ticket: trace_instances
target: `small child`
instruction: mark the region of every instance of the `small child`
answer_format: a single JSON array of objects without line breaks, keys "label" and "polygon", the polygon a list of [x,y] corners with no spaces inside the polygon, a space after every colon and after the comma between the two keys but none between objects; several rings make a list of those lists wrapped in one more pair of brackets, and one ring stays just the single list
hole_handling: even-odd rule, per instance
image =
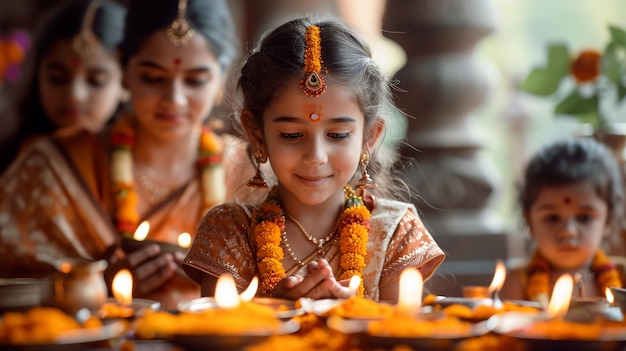
[{"label": "small child", "polygon": [[116,49],[122,39],[126,9],[116,1],[108,0],[82,0],[61,2],[48,13],[39,25],[25,68],[27,74],[21,82],[20,95],[16,98],[17,127],[6,140],[0,140],[0,175],[25,147],[42,136],[61,130],[85,129],[94,132],[100,131],[120,107],[126,94],[122,86],[122,69],[117,60]]},{"label": "small child", "polygon": [[[197,236],[183,266],[188,274],[202,285],[202,295],[213,295],[217,278],[224,273],[232,274],[239,289],[245,288],[256,275],[261,280],[261,295],[296,299],[300,297],[321,298],[344,298],[348,296],[348,280],[355,275],[363,278],[359,293],[375,300],[397,301],[400,273],[407,267],[418,267],[426,280],[446,257],[422,223],[413,204],[392,200],[394,182],[390,170],[394,160],[382,139],[386,119],[402,116],[392,109],[390,84],[372,58],[369,48],[357,35],[343,24],[333,20],[318,22],[308,18],[300,18],[281,25],[266,36],[259,49],[248,58],[242,69],[237,88],[244,94],[240,122],[248,138],[256,165],[270,161],[277,185],[272,187],[266,200],[258,207],[229,203],[210,210],[199,226]],[[250,186],[267,186],[260,172],[249,182]]]},{"label": "small child", "polygon": [[617,266],[611,262],[601,247],[602,242],[618,227],[618,221],[622,214],[623,188],[618,164],[610,150],[600,143],[588,138],[569,138],[546,146],[533,157],[525,170],[524,181],[519,197],[524,219],[536,244],[536,249],[525,266],[513,269],[509,272],[500,298],[530,300],[547,306],[555,281],[563,274],[573,274],[576,285],[574,296],[605,296],[606,288],[623,286]]}]

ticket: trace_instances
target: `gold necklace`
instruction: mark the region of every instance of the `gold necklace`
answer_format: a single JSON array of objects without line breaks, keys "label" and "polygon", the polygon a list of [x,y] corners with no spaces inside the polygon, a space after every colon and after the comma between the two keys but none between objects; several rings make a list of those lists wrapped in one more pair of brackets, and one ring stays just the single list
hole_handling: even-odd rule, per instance
[{"label": "gold necklace", "polygon": [[318,254],[322,258],[325,254],[323,249],[323,245],[332,239],[336,233],[339,223],[339,219],[331,232],[325,237],[321,239],[316,238],[310,235],[306,230],[301,223],[297,221],[294,217],[285,212],[285,216],[295,223],[301,231],[305,236],[307,240],[317,246]]},{"label": "gold necklace", "polygon": [[171,192],[171,189],[160,185],[152,181],[147,175],[142,172],[138,172],[138,178],[140,186],[146,191],[148,203],[151,205],[158,203],[165,199]]},{"label": "gold necklace", "polygon": [[298,264],[300,268],[304,266],[306,264],[303,262],[296,256],[288,242],[287,236],[286,235],[286,231],[283,231],[282,234],[283,244],[284,242],[285,247],[293,260]]}]

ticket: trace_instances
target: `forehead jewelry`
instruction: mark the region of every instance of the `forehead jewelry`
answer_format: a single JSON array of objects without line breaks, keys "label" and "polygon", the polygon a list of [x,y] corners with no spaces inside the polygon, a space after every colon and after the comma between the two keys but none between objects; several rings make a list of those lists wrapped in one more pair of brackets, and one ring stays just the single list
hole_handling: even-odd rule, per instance
[{"label": "forehead jewelry", "polygon": [[179,0],[178,5],[178,13],[176,18],[170,25],[166,30],[166,35],[168,39],[173,45],[177,47],[182,46],[186,46],[193,37],[195,35],[195,31],[191,28],[185,17],[186,10],[187,6],[187,0]]},{"label": "forehead jewelry", "polygon": [[304,70],[304,76],[300,82],[301,88],[306,95],[310,97],[318,97],[325,92],[326,86],[324,79],[320,74],[322,65],[321,47],[320,28],[314,25],[312,25],[307,28],[305,35]]},{"label": "forehead jewelry", "polygon": [[89,5],[86,10],[80,32],[76,34],[72,41],[72,48],[77,55],[84,56],[92,51],[99,42],[98,38],[93,34],[92,28],[95,16],[95,13],[99,5],[99,0],[94,0]]}]

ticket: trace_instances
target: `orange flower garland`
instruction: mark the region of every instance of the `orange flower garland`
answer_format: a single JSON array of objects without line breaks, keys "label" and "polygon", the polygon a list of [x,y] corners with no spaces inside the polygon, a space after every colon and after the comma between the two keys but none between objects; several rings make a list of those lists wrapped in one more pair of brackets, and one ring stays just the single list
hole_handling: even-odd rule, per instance
[{"label": "orange flower garland", "polygon": [[[528,273],[528,282],[526,288],[526,296],[532,300],[546,305],[549,300],[550,288],[550,266],[546,259],[536,250],[533,255],[527,271]],[[611,262],[602,249],[598,249],[594,255],[592,263],[592,268],[599,291],[602,293],[609,287],[622,287],[622,283],[620,280],[619,273],[616,268],[615,264]]]},{"label": "orange flower garland", "polygon": [[[262,203],[254,216],[256,224],[253,229],[254,239],[257,245],[257,260],[261,278],[263,294],[270,295],[277,283],[286,276],[285,270],[281,261],[284,257],[284,252],[280,245],[282,233],[285,229],[285,215],[280,205],[280,200],[278,196],[277,187],[273,187],[266,200]],[[355,275],[362,276],[362,272],[365,266],[365,257],[367,249],[370,213],[362,200],[350,186],[346,185],[344,190],[347,198],[345,209],[341,215],[338,228],[340,235],[340,250],[341,254],[340,265],[343,271],[339,279],[346,280]],[[359,297],[364,295],[364,289],[362,280],[358,293]]]},{"label": "orange flower garland", "polygon": [[[122,117],[114,124],[110,141],[114,148],[111,157],[111,165],[113,188],[116,203],[115,222],[116,228],[121,235],[131,238],[139,223],[139,215],[137,211],[138,198],[134,187],[132,150],[135,144],[135,132],[130,117]],[[204,211],[225,200],[224,179],[224,172],[222,166],[222,153],[223,147],[218,137],[207,127],[203,127],[199,143],[199,154],[196,162],[201,171],[201,179],[203,198]]]},{"label": "orange flower garland", "polygon": [[575,79],[580,84],[588,82],[592,82],[596,80],[600,73],[600,67],[601,55],[598,51],[594,50],[583,50],[578,56],[572,63],[570,68],[570,72]]},{"label": "orange flower garland", "polygon": [[[339,226],[340,236],[340,248],[341,254],[340,265],[344,270],[339,279],[344,280],[349,279],[355,275],[362,277],[362,272],[365,266],[365,259],[369,237],[369,226],[370,212],[364,204],[363,201],[350,186],[346,186],[344,190],[347,199],[346,208],[342,213]],[[357,296],[364,296],[364,291],[363,280],[362,279]]]},{"label": "orange flower garland", "polygon": [[284,230],[285,224],[285,219],[278,196],[276,186],[270,192],[266,200],[260,206],[256,216],[257,223],[254,227],[254,237],[257,244],[257,249],[258,267],[262,277],[262,286],[264,295],[269,295],[278,282],[286,276],[284,267],[281,262],[284,257],[284,252],[280,246],[281,240],[281,235]]}]

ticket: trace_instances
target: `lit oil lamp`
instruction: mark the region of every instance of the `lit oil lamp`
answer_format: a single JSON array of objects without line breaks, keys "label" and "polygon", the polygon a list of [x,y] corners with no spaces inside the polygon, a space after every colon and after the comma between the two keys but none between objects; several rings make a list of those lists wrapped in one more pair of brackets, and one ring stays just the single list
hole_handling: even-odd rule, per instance
[{"label": "lit oil lamp", "polygon": [[357,275],[353,275],[355,276],[352,276],[349,282],[348,288],[350,297],[356,296],[361,283],[361,277]]},{"label": "lit oil lamp", "polygon": [[499,297],[499,292],[502,288],[503,285],[506,278],[506,268],[504,264],[501,260],[497,260],[495,271],[492,281],[489,286],[488,290],[488,294],[492,300],[492,304],[494,308],[499,309],[503,307],[502,301]]},{"label": "lit oil lamp", "polygon": [[135,315],[135,311],[132,306],[133,302],[132,292],[133,288],[133,280],[130,271],[126,269],[122,269],[114,276],[112,283],[112,287],[114,299],[109,300],[100,308],[100,315],[104,318],[130,318]]},{"label": "lit oil lamp", "polygon": [[159,302],[145,299],[134,299],[132,295],[133,289],[133,280],[131,272],[126,269],[122,269],[114,276],[112,283],[113,298],[107,301],[100,310],[100,315],[105,318],[132,318],[140,315],[149,310],[157,310],[161,307]]},{"label": "lit oil lamp", "polygon": [[180,233],[177,238],[177,244],[173,244],[161,241],[147,239],[150,231],[150,223],[147,221],[142,221],[134,233],[132,239],[126,238],[123,239],[121,244],[124,251],[128,253],[135,251],[148,244],[155,244],[160,246],[162,252],[168,252],[172,253],[177,252],[186,252],[189,248],[193,239],[190,234],[186,232]]},{"label": "lit oil lamp", "polygon": [[217,282],[215,292],[215,300],[218,307],[223,308],[234,308],[238,306],[240,302],[240,298],[238,294],[236,286],[233,279],[231,275],[227,274],[222,274],[224,275],[220,276]]},{"label": "lit oil lamp", "polygon": [[607,303],[611,306],[615,306],[615,297],[610,288],[606,288],[605,291],[605,297],[607,301]]},{"label": "lit oil lamp", "polygon": [[432,349],[428,346],[418,344],[431,340],[441,349],[452,349],[455,341],[466,337],[482,335],[488,331],[482,323],[473,324],[443,313],[437,312],[428,313],[421,310],[424,278],[417,268],[405,268],[400,277],[398,303],[393,314],[383,319],[369,322],[366,327],[365,341],[369,346],[376,347],[388,346],[392,343],[403,344],[416,349]]},{"label": "lit oil lamp", "polygon": [[215,287],[214,298],[205,297],[197,300],[205,304],[204,308],[183,308],[179,305],[179,313],[175,314],[164,311],[147,314],[138,321],[136,328],[136,334],[140,338],[153,338],[157,337],[166,338],[171,342],[182,346],[186,349],[197,349],[201,344],[203,349],[242,349],[249,344],[270,336],[295,332],[300,326],[295,320],[283,321],[277,316],[274,309],[265,305],[255,303],[253,298],[256,294],[258,287],[258,278],[253,278],[247,289],[238,295],[237,287],[232,276],[228,274],[224,274],[219,277]]},{"label": "lit oil lamp", "polygon": [[403,313],[413,315],[419,311],[422,304],[423,282],[423,278],[420,272],[416,268],[410,267],[403,270],[400,277],[397,309]]},{"label": "lit oil lamp", "polygon": [[573,289],[575,285],[574,278],[569,273],[558,277],[553,290],[546,311],[535,315],[509,314],[498,320],[498,325],[495,331],[521,340],[530,350],[547,348],[554,349],[583,350],[592,350],[615,349],[614,341],[623,341],[626,334],[626,329],[622,323],[615,323],[616,319],[612,318],[605,303],[601,309],[599,304],[591,305],[586,310],[571,306]]},{"label": "lit oil lamp", "polygon": [[130,306],[132,303],[132,294],[133,284],[131,272],[126,269],[121,269],[115,276],[112,282],[112,288],[114,297],[117,302],[123,306]]},{"label": "lit oil lamp", "polygon": [[144,241],[147,237],[150,229],[150,225],[148,221],[143,221],[137,228],[134,233],[133,235],[133,239],[137,241]]},{"label": "lit oil lamp", "polygon": [[184,233],[179,234],[177,241],[179,246],[182,248],[189,248],[191,244],[192,239],[190,234],[186,232],[182,232]]},{"label": "lit oil lamp", "polygon": [[569,274],[564,274],[557,279],[550,299],[548,305],[546,313],[548,317],[552,319],[557,318],[563,318],[567,312],[571,301],[574,284],[573,277]]}]

